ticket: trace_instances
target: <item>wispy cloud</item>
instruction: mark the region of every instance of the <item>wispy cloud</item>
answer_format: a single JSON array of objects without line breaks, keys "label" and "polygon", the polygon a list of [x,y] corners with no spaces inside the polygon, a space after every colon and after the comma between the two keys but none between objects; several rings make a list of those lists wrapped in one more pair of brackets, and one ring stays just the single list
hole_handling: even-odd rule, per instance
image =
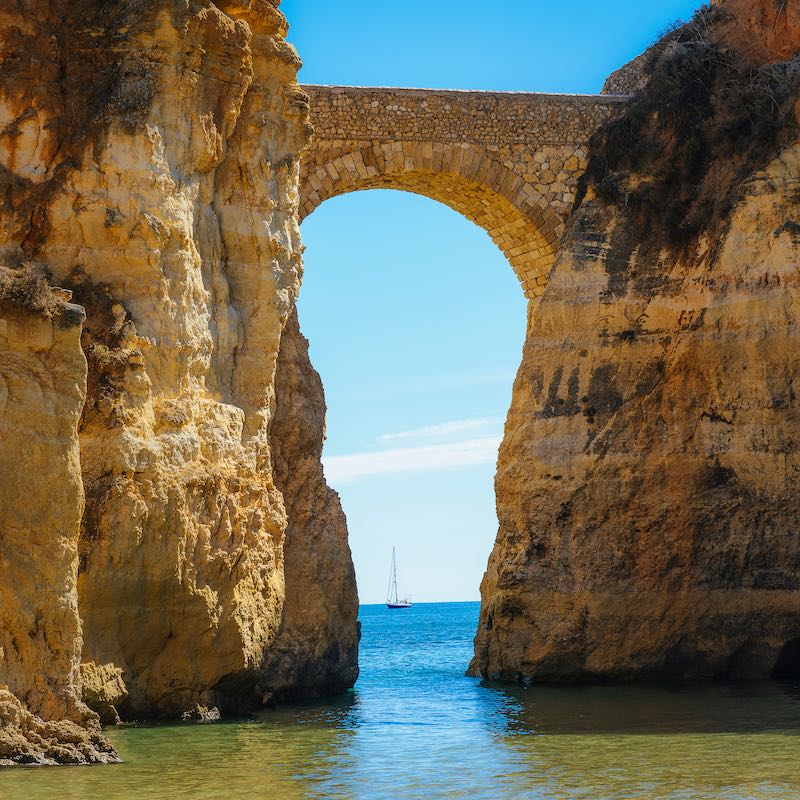
[{"label": "wispy cloud", "polygon": [[439,470],[456,467],[475,465],[495,462],[501,438],[499,434],[456,442],[418,447],[395,448],[376,452],[365,452],[339,456],[325,457],[323,461],[327,478],[333,485],[341,485],[366,476],[392,473]]},{"label": "wispy cloud", "polygon": [[401,432],[384,434],[378,438],[382,442],[390,442],[400,440],[442,438],[456,436],[468,432],[473,432],[499,425],[503,419],[495,417],[491,418],[477,418],[449,421],[438,424]]},{"label": "wispy cloud", "polygon": [[403,376],[401,380],[391,383],[362,379],[352,385],[346,392],[345,397],[393,397],[425,394],[429,395],[439,392],[447,392],[481,385],[504,384],[510,389],[516,373],[513,367],[505,370],[482,372],[448,373],[420,376]]}]

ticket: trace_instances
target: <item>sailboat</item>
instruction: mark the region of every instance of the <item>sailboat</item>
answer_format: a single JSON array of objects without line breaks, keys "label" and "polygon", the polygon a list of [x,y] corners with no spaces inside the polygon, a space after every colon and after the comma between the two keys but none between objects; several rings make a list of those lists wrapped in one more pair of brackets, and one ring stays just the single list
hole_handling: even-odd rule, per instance
[{"label": "sailboat", "polygon": [[410,608],[413,605],[408,597],[401,599],[398,598],[396,559],[395,549],[393,546],[389,586],[387,593],[387,608],[392,609]]}]

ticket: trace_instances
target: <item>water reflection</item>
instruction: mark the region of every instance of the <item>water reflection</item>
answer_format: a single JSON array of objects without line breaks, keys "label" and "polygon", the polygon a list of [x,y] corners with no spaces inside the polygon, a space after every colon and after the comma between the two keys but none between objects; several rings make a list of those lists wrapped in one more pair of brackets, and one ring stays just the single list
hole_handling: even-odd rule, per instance
[{"label": "water reflection", "polygon": [[503,697],[510,729],[518,733],[561,734],[659,734],[784,732],[791,734],[800,733],[800,687],[793,683],[714,683],[691,685],[549,687],[545,686],[512,687],[484,682],[485,689]]},{"label": "water reflection", "polygon": [[362,675],[356,691],[329,703],[300,705],[268,711],[257,718],[238,723],[124,728],[110,733],[126,762],[114,767],[23,770],[0,772],[0,798],[32,800],[145,797],[149,800],[271,798],[560,798],[690,800],[779,800],[800,797],[800,691],[794,685],[716,686],[669,688],[508,688],[463,677],[477,615],[477,604],[416,605],[411,612],[391,613],[380,607],[363,608]]},{"label": "water reflection", "polygon": [[513,753],[518,764],[525,764],[524,774],[517,772],[516,796],[624,800],[630,798],[677,799],[782,800],[800,796],[800,702],[797,687],[762,684],[745,686],[709,686],[690,688],[589,688],[555,689],[538,687],[514,690],[486,687],[516,701],[509,704],[509,722],[506,732],[498,736],[498,747]]}]

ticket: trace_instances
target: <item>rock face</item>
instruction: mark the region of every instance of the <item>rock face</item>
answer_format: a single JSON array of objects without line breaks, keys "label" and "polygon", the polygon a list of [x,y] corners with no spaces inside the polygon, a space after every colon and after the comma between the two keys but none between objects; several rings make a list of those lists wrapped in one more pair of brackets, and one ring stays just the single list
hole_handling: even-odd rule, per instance
[{"label": "rock face", "polygon": [[725,16],[715,25],[714,36],[726,45],[737,49],[758,64],[786,61],[797,55],[800,44],[800,5],[794,0],[711,0],[711,5],[725,12]]},{"label": "rock face", "polygon": [[42,281],[0,267],[0,763],[71,763],[104,762],[115,759],[111,747],[101,738],[99,720],[80,700],[79,662],[82,646],[77,594],[78,538],[83,501],[77,429],[85,393],[86,362],[79,344],[83,309],[66,303],[64,297],[54,296]]},{"label": "rock face", "polygon": [[[734,51],[749,60],[755,66],[788,61],[797,55],[800,44],[800,4],[792,0],[710,0],[710,11],[696,15],[687,25],[700,27],[707,38],[721,45],[724,49]],[[667,42],[679,36],[686,26],[678,26],[645,52],[610,75],[604,83],[602,94],[628,94],[645,89],[648,83],[647,64],[657,50]]]},{"label": "rock face", "polygon": [[[285,443],[271,426],[275,404],[275,381],[281,338],[299,289],[301,258],[297,210],[299,157],[310,135],[307,99],[295,82],[300,59],[284,39],[287,26],[275,3],[264,0],[158,0],[146,3],[52,0],[37,5],[36,15],[20,0],[0,9],[4,66],[0,90],[3,211],[1,255],[12,265],[28,260],[40,265],[87,310],[81,341],[88,365],[87,393],[79,424],[80,464],[86,499],[84,515],[76,495],[66,513],[80,520],[78,595],[84,633],[83,650],[85,695],[107,718],[194,715],[198,708],[233,713],[260,706],[269,691],[308,693],[349,686],[355,676],[354,588],[343,519],[318,467],[324,409],[321,391],[301,398],[315,427]],[[284,607],[289,574],[326,580],[324,591],[347,599],[308,643],[299,639],[312,629],[294,621],[293,599]],[[302,664],[290,666],[271,652],[280,630],[293,630],[291,652],[302,655]],[[283,378],[286,385],[304,392],[311,366],[300,359],[301,376]],[[286,505],[273,473],[271,448],[280,449]],[[312,525],[304,503],[324,502]],[[293,470],[303,470],[313,483],[304,488]],[[317,591],[307,584],[291,597]],[[284,573],[284,538],[290,563]]]},{"label": "rock face", "polygon": [[277,404],[271,432],[275,482],[283,495],[288,519],[284,548],[284,567],[286,594],[282,631],[264,666],[265,680],[264,689],[277,698],[339,693],[354,684],[358,674],[358,602],[355,576],[348,543],[346,522],[337,494],[325,484],[321,461],[325,424],[325,404],[321,380],[309,361],[307,342],[301,332],[294,312],[282,334],[276,381]]},{"label": "rock face", "polygon": [[[713,11],[698,29],[680,34],[650,63],[650,84],[625,117],[593,140],[585,198],[573,217],[544,296],[530,310],[527,339],[500,454],[496,481],[499,533],[482,586],[482,607],[471,673],[506,680],[570,681],[768,677],[800,674],[800,407],[796,384],[800,370],[799,234],[800,150],[792,110],[797,94],[795,64],[780,65],[767,75],[748,70],[749,58],[714,44],[715,35],[736,23],[734,3]],[[741,123],[749,108],[731,107],[724,91],[741,86],[743,102],[759,103],[763,85],[736,81],[768,80],[774,106],[752,118],[758,132]],[[709,94],[693,98],[702,69]]]},{"label": "rock face", "polygon": [[51,766],[64,765],[107,764],[119,761],[110,743],[101,735],[98,718],[85,707],[78,714],[78,722],[68,719],[50,719],[46,721],[28,710],[15,695],[0,686],[0,767],[23,765]]}]

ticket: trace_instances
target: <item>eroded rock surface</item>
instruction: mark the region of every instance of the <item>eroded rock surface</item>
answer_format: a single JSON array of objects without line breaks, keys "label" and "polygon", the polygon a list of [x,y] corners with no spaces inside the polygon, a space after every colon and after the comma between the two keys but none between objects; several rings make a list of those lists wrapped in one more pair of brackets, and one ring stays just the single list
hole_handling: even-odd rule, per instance
[{"label": "eroded rock surface", "polygon": [[119,761],[113,749],[101,733],[97,717],[84,707],[83,718],[76,722],[70,719],[43,719],[32,712],[0,684],[0,767],[20,765],[54,766],[61,765],[106,764]]},{"label": "eroded rock surface", "polygon": [[718,22],[713,32],[716,39],[725,45],[736,49],[760,64],[785,61],[797,55],[800,48],[800,4],[795,0],[711,0],[711,5],[725,12],[725,19]]},{"label": "eroded rock surface", "polygon": [[[768,73],[747,68],[750,52],[738,55],[719,43],[740,2],[707,13],[697,31],[683,31],[658,53],[649,88],[620,124],[593,142],[585,199],[573,218],[543,298],[530,311],[526,345],[500,453],[496,483],[500,529],[482,587],[482,608],[471,673],[508,680],[573,681],[787,676],[800,673],[800,413],[796,383],[800,370],[799,234],[800,151],[792,108],[797,95],[796,64],[779,65]],[[771,100],[761,107],[765,86]],[[647,97],[656,84],[663,93]]]},{"label": "eroded rock surface", "polygon": [[[88,316],[80,339],[88,362],[87,398],[80,419],[80,468],[85,488],[85,513],[74,501],[67,512],[80,520],[78,595],[83,624],[86,695],[110,721],[116,717],[174,716],[217,707],[224,715],[260,706],[265,684],[316,691],[301,681],[321,680],[318,691],[352,682],[356,620],[349,605],[309,647],[301,676],[273,676],[268,670],[289,668],[269,654],[284,621],[286,507],[274,477],[269,430],[275,403],[275,375],[282,333],[299,290],[301,259],[297,209],[299,157],[310,135],[307,99],[295,82],[300,59],[284,39],[287,26],[275,3],[264,0],[157,0],[148,3],[48,0],[31,13],[28,3],[18,0],[0,9],[3,55],[0,188],[6,201],[0,219],[3,257],[12,265],[28,260],[46,266],[55,283],[70,288]],[[352,580],[342,518],[325,510],[321,516],[336,520],[330,547],[341,546],[339,579]],[[347,658],[318,645],[348,628],[341,641]],[[293,464],[292,442],[277,443],[284,461]],[[289,541],[302,550],[302,527],[294,524]],[[308,471],[305,441],[298,441],[298,461]],[[320,471],[314,491],[329,504]]]},{"label": "eroded rock surface", "polygon": [[507,679],[569,680],[646,678],[765,677],[771,674],[786,643],[800,636],[800,505],[796,489],[800,464],[797,451],[798,295],[796,276],[800,244],[794,232],[800,152],[794,147],[750,183],[714,265],[665,260],[651,275],[636,275],[629,252],[614,245],[614,237],[625,237],[606,210],[591,202],[580,211],[540,306],[532,311],[523,365],[518,376],[496,477],[500,532],[482,588],[483,603],[473,670]]},{"label": "eroded rock surface", "polygon": [[358,601],[355,576],[348,543],[346,522],[337,493],[327,487],[320,462],[325,430],[325,404],[321,380],[308,359],[308,341],[301,335],[295,311],[283,331],[276,381],[277,404],[271,431],[275,480],[284,497],[288,520],[284,549],[284,567],[286,590],[283,626],[277,641],[270,650],[265,669],[264,690],[277,699],[288,696],[313,696],[338,693],[353,685],[358,675]]},{"label": "eroded rock surface", "polygon": [[112,749],[101,737],[99,720],[80,700],[79,662],[82,645],[77,593],[78,537],[83,502],[77,429],[85,393],[86,362],[79,344],[83,310],[66,302],[66,295],[51,292],[43,281],[20,281],[20,274],[0,267],[0,763],[74,763],[105,762],[115,758]]}]

